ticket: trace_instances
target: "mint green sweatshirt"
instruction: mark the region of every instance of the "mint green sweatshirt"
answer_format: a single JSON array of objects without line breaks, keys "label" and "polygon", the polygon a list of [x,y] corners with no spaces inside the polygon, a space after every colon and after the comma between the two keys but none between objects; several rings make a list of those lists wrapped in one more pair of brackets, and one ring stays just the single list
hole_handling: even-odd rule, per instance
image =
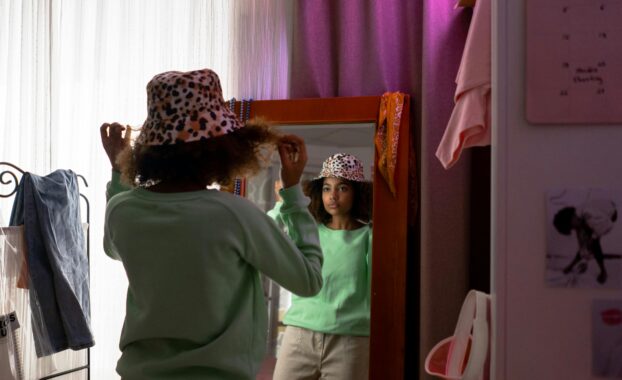
[{"label": "mint green sweatshirt", "polygon": [[[324,285],[318,294],[313,296],[293,295],[291,305],[284,318],[284,324],[300,327],[319,332],[340,335],[346,335],[369,336],[371,281],[371,249],[372,229],[370,225],[366,225],[355,230],[333,230],[320,223],[318,227],[320,242],[324,256],[324,262],[322,270],[323,281]],[[267,214],[289,230],[290,236],[295,237],[291,234],[292,216],[283,211],[290,207],[288,199],[283,198],[283,202],[278,202]]]},{"label": "mint green sweatshirt", "polygon": [[295,222],[290,225],[292,239],[288,238],[266,214],[246,199],[224,192],[213,190],[178,193],[156,193],[139,188],[128,190],[120,185],[118,173],[114,173],[107,190],[108,203],[106,210],[104,248],[107,255],[122,262],[129,281],[126,304],[126,314],[120,341],[121,356],[117,365],[117,371],[123,379],[138,380],[180,379],[187,380],[199,379],[240,380],[254,379],[264,355],[267,327],[267,313],[263,290],[259,275],[260,271],[294,293],[303,296],[316,295],[322,285],[322,254],[314,221],[307,209],[308,202],[299,185],[283,190],[282,196],[289,202],[282,212]]}]

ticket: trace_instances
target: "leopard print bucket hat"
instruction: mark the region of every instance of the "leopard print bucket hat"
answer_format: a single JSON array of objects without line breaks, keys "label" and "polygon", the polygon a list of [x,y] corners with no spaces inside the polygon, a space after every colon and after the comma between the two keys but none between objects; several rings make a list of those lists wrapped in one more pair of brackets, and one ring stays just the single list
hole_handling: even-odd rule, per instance
[{"label": "leopard print bucket hat", "polygon": [[187,72],[169,71],[155,75],[147,85],[148,107],[148,115],[139,135],[136,140],[136,144],[147,145],[166,145],[191,142],[221,136],[243,127],[242,123],[238,120],[235,114],[229,110],[224,101],[220,81],[217,74],[209,68]]},{"label": "leopard print bucket hat", "polygon": [[361,182],[365,182],[364,171],[362,163],[358,158],[352,155],[344,153],[336,153],[327,158],[323,163],[321,171],[318,177],[314,178],[314,181],[328,177],[337,177],[346,179],[352,181]]}]

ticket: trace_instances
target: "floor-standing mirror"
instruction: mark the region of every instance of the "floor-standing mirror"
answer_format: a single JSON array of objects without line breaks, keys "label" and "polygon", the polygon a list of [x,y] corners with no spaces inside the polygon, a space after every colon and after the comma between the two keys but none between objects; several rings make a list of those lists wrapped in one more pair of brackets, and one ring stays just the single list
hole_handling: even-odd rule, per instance
[{"label": "floor-standing mirror", "polygon": [[[366,178],[373,178],[373,224],[370,356],[370,379],[402,379],[404,375],[406,317],[406,264],[408,252],[407,242],[408,228],[415,221],[416,199],[414,177],[415,163],[411,140],[409,114],[409,99],[406,95],[399,125],[399,142],[397,148],[397,163],[394,176],[395,196],[390,190],[385,179],[377,169],[378,153],[374,146],[374,140],[382,97],[367,97],[253,101],[250,110],[250,117],[263,117],[285,132],[301,135],[307,144],[309,158],[305,175],[308,178],[318,174],[322,162],[328,155],[337,151],[354,154],[363,161]],[[288,294],[280,290],[276,284],[269,283],[266,288],[271,321],[268,343],[268,355],[274,358],[279,346],[279,334],[283,329],[281,318],[288,305]],[[246,195],[266,211],[274,204],[273,183],[278,176],[278,164],[275,165],[257,178],[248,180],[246,184]]]}]

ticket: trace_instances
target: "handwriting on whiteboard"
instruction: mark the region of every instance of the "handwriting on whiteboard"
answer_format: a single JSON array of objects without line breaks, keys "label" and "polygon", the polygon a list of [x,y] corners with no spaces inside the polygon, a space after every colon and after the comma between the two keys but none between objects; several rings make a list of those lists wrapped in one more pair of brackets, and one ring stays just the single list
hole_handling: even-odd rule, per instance
[{"label": "handwriting on whiteboard", "polygon": [[526,0],[526,108],[528,121],[535,123],[565,124],[570,123],[622,123],[622,21],[622,0]]}]

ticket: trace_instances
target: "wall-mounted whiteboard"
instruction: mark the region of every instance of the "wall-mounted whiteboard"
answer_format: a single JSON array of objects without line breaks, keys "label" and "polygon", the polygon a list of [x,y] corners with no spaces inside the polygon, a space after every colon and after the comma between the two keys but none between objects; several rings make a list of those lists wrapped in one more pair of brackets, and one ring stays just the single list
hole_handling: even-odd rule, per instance
[{"label": "wall-mounted whiteboard", "polygon": [[564,124],[569,123],[622,123],[622,0],[526,0],[526,106],[527,120],[532,123]]}]

